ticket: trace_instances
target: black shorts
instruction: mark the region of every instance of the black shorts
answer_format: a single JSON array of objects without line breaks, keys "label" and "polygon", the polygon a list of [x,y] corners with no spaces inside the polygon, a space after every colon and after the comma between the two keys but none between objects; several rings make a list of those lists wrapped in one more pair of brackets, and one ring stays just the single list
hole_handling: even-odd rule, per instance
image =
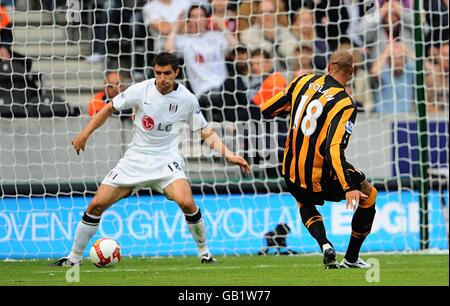
[{"label": "black shorts", "polygon": [[[330,177],[329,179],[322,183],[322,192],[314,192],[300,187],[296,184],[292,183],[289,178],[285,177],[285,179],[289,192],[294,196],[297,201],[305,205],[323,205],[325,201],[339,202],[345,199],[345,193],[337,177],[333,178]],[[366,178],[364,174],[349,164],[348,174],[358,190],[361,190],[361,184]]]}]

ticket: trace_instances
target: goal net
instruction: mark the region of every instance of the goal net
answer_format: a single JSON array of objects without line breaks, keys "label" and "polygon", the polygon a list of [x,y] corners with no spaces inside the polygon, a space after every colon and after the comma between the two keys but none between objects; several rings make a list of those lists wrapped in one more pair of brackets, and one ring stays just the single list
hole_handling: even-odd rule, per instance
[{"label": "goal net", "polygon": [[[77,156],[70,141],[106,102],[130,85],[153,77],[152,58],[162,50],[176,51],[182,66],[177,82],[188,87],[199,99],[202,112],[228,147],[248,160],[252,168],[251,174],[245,175],[206,146],[196,134],[186,129],[180,129],[180,152],[186,160],[185,170],[191,182],[195,201],[202,210],[207,227],[209,247],[216,254],[250,254],[282,252],[311,253],[320,251],[301,221],[296,203],[286,187],[280,170],[289,117],[268,120],[261,118],[260,105],[296,77],[308,73],[325,74],[330,53],[338,48],[350,49],[355,59],[354,79],[347,87],[358,106],[358,116],[346,154],[347,160],[361,170],[378,189],[377,212],[372,230],[363,247],[362,252],[448,251],[449,73],[448,0],[423,1],[345,0],[340,1],[292,0],[167,0],[55,1],[0,0],[0,259],[53,258],[65,255],[70,251],[76,226],[102,180],[123,155],[133,135],[133,115],[128,112],[116,113],[90,137],[85,151]],[[178,205],[157,193],[145,189],[120,201],[104,213],[96,238],[109,237],[117,240],[126,256],[165,256],[196,255],[196,249]],[[343,203],[328,203],[318,208],[323,215],[328,237],[339,252],[345,252],[351,231],[352,212]],[[287,240],[272,240],[273,234]],[[163,134],[165,127],[154,124]],[[192,4],[204,6],[191,9]]]}]

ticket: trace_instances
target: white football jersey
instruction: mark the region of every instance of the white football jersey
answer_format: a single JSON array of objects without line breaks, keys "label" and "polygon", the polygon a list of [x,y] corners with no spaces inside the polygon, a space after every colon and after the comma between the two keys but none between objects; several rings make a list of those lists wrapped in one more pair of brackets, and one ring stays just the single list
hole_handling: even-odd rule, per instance
[{"label": "white football jersey", "polygon": [[199,97],[204,93],[215,88],[220,88],[228,75],[225,62],[225,56],[228,51],[228,42],[224,34],[218,31],[209,31],[200,35],[177,35],[175,42],[177,51],[182,54],[186,64],[186,73],[190,81],[191,86],[195,95]]},{"label": "white football jersey", "polygon": [[178,127],[189,125],[191,130],[195,131],[205,127],[207,123],[201,112],[197,98],[184,86],[178,83],[176,89],[165,95],[161,94],[157,89],[155,79],[153,78],[131,86],[123,92],[118,94],[112,101],[114,109],[118,111],[129,108],[135,108],[134,117],[134,122],[135,128],[133,140],[130,144],[129,149],[137,152],[155,155],[165,155],[178,154],[179,134]]}]

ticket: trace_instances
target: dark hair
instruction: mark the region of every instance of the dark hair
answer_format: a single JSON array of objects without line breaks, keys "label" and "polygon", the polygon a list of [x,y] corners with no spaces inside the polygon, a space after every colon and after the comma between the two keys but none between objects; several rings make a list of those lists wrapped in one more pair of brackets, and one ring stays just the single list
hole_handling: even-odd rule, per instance
[{"label": "dark hair", "polygon": [[237,54],[244,53],[248,53],[248,51],[247,47],[243,46],[244,45],[240,45],[235,48],[235,53]]},{"label": "dark hair", "polygon": [[170,65],[173,69],[175,71],[180,68],[179,67],[179,61],[176,55],[172,53],[164,52],[162,52],[155,57],[153,61],[153,65],[152,66],[158,65],[159,66],[165,66]]},{"label": "dark hair", "polygon": [[205,6],[196,4],[197,5],[192,5],[189,9],[186,16],[187,16],[188,20],[190,17],[190,15],[193,10],[198,8],[203,10],[203,11],[205,15],[205,17],[209,17],[210,15],[209,11],[208,10]]},{"label": "dark hair", "polygon": [[311,45],[307,44],[302,44],[298,45],[295,49],[295,52],[301,52],[301,51],[306,49],[310,51],[310,52],[314,52],[313,47]]},{"label": "dark hair", "polygon": [[122,80],[128,78],[128,73],[124,72],[126,71],[118,70],[106,70],[104,73],[104,78],[107,79],[110,74],[115,74],[117,73]]},{"label": "dark hair", "polygon": [[250,57],[258,56],[262,56],[265,59],[272,59],[272,57],[270,53],[263,49],[258,49],[260,48],[253,50],[250,55]]}]

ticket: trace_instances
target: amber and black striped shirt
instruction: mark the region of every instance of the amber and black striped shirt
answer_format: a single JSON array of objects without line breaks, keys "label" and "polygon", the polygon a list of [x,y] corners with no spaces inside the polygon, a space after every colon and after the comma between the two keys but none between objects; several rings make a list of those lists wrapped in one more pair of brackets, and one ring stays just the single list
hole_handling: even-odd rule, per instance
[{"label": "amber and black striped shirt", "polygon": [[342,85],[329,75],[304,75],[292,81],[283,92],[279,93],[262,105],[263,115],[272,117],[285,112],[290,112],[290,129],[285,148],[283,166],[283,175],[298,186],[313,192],[322,192],[323,182],[332,176],[336,176],[345,192],[355,188],[347,172],[349,166],[345,158],[344,151],[347,146],[357,114],[356,105],[347,93]]}]

